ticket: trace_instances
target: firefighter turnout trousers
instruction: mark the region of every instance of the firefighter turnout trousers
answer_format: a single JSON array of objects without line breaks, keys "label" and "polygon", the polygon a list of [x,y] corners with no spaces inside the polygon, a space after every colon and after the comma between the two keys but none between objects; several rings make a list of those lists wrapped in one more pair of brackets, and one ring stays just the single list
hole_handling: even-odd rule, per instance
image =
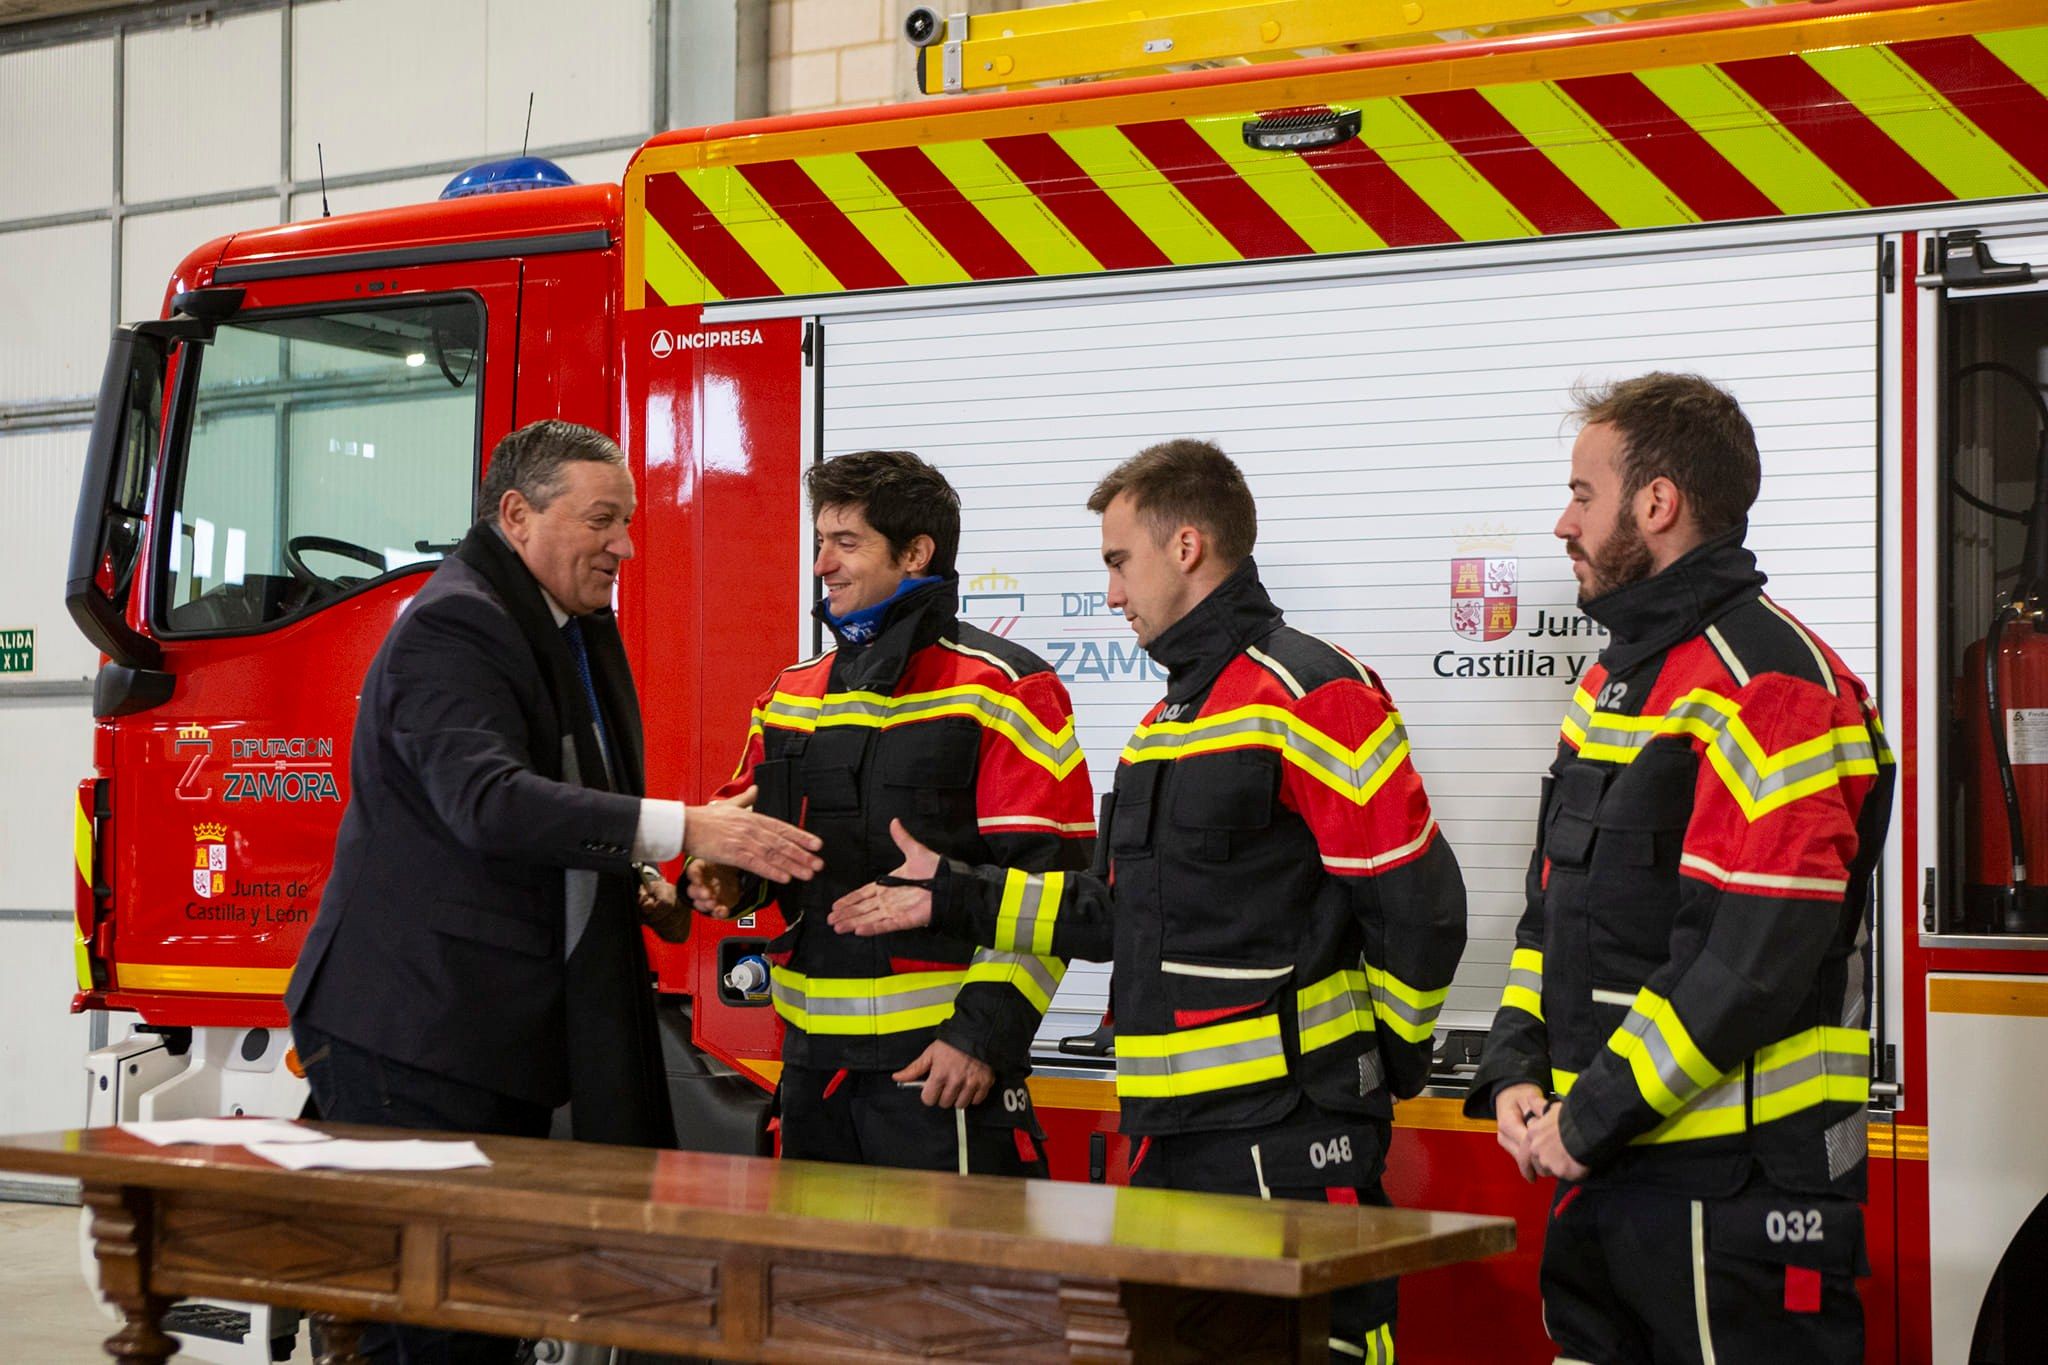
[{"label": "firefighter turnout trousers", "polygon": [[[1286,1121],[1266,1128],[1162,1135],[1138,1139],[1131,1150],[1131,1186],[1327,1203],[1392,1207],[1381,1183],[1390,1123],[1358,1115],[1330,1113],[1304,1101]],[[1399,1282],[1390,1278],[1332,1294],[1329,1357],[1333,1365],[1392,1365]],[[1218,1359],[1231,1353],[1218,1343]]]},{"label": "firefighter turnout trousers", "polygon": [[922,1082],[897,1083],[885,1072],[785,1067],[778,1092],[780,1155],[786,1158],[959,1173],[1043,1177],[1048,1174],[1043,1152],[1044,1138],[1023,1079],[999,1080],[982,1103],[958,1110],[926,1106],[921,1097]]},{"label": "firefighter turnout trousers", "polygon": [[1553,1198],[1540,1273],[1545,1322],[1562,1360],[1615,1365],[1860,1365],[1864,1358],[1864,1327],[1854,1279],[1867,1273],[1861,1205],[1850,1199],[1785,1194],[1761,1184],[1734,1197],[1699,1199],[1677,1191],[1595,1184],[1561,1184]]}]

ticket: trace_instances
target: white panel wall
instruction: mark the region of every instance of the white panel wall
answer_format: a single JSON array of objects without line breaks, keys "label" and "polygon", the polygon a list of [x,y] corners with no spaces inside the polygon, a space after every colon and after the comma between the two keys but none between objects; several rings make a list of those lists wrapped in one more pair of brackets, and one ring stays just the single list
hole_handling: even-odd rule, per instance
[{"label": "white panel wall", "polygon": [[[573,22],[563,22],[564,13],[557,0],[487,0],[485,145],[515,153],[522,144],[529,92],[534,93],[532,145],[566,145],[616,137],[646,127],[651,64],[645,59],[653,39],[650,5],[632,0],[612,0],[576,7]],[[535,34],[546,34],[546,42],[535,42]]]},{"label": "white panel wall", "polygon": [[272,225],[279,221],[277,198],[268,198],[124,218],[121,272],[121,321],[132,322],[159,316],[164,302],[164,291],[172,271],[194,249],[215,238],[248,229]]},{"label": "white panel wall", "polygon": [[[454,174],[434,174],[327,190],[326,202],[333,215],[340,215],[422,203],[434,200]],[[310,188],[293,196],[289,221],[298,222],[317,219],[322,216],[322,196],[319,188]]]},{"label": "white panel wall", "polygon": [[[0,436],[0,544],[7,558],[7,571],[0,578],[0,629],[35,628],[36,679],[78,679],[92,676],[99,657],[72,624],[62,600],[72,512],[77,497],[86,436],[84,429]],[[25,769],[14,762],[12,750],[0,749],[6,756],[0,791],[21,782]],[[18,904],[19,884],[12,875],[0,875],[0,907]],[[13,833],[13,822],[0,820],[0,829]]]},{"label": "white panel wall", "polygon": [[129,203],[154,202],[276,182],[280,173],[281,19],[277,11],[240,16],[198,27],[178,27],[142,32],[128,38],[124,60],[125,100],[124,195]]},{"label": "white panel wall", "polygon": [[[0,921],[0,1023],[0,1132],[42,1131],[79,1126],[85,1122],[87,1093],[83,1059],[88,1048],[88,1017],[68,1012],[75,985],[72,924],[68,920]],[[0,737],[11,726],[0,720]]]},{"label": "white panel wall", "polygon": [[59,227],[0,233],[0,318],[8,321],[0,330],[0,403],[46,400],[90,394],[97,390],[109,327],[111,232],[105,221]]},{"label": "white panel wall", "polygon": [[[327,174],[334,177],[470,156],[485,146],[485,0],[329,0],[294,9],[293,174],[302,183],[317,177],[316,143],[324,144]],[[575,26],[559,16],[548,27],[552,34]]]},{"label": "white panel wall", "polygon": [[[106,204],[112,182],[112,41],[103,40],[0,55],[0,220],[30,218],[95,208]],[[15,244],[0,240],[0,255],[14,255]]]}]

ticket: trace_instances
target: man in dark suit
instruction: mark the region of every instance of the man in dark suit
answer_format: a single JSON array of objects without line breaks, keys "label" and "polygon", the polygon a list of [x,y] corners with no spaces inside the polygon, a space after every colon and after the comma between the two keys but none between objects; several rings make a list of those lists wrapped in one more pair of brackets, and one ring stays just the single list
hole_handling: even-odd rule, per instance
[{"label": "man in dark suit", "polygon": [[[675,1144],[638,913],[674,908],[674,889],[662,880],[643,893],[634,865],[666,862],[684,851],[785,882],[818,869],[817,838],[750,810],[752,796],[700,806],[644,798],[638,701],[610,605],[620,564],[632,555],[633,485],[617,443],[588,427],[547,420],[511,433],[496,447],[481,493],[482,519],[413,599],[377,654],[363,683],[353,744],[350,796],[322,902],[286,996],[299,1055],[323,1118],[388,1126],[542,1136],[565,1101],[576,1138],[647,1145]],[[462,1335],[372,1329],[372,1358],[408,1362],[509,1360],[510,1344]]]}]

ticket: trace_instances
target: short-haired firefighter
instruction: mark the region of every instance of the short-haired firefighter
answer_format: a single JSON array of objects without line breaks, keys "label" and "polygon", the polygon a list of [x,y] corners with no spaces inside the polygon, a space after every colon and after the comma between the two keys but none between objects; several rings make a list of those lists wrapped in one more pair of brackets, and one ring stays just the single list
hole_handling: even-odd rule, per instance
[{"label": "short-haired firefighter", "polygon": [[772,1005],[785,1024],[778,1106],[784,1157],[989,1174],[1045,1174],[1042,1141],[1026,1087],[1031,1042],[1066,968],[1050,951],[980,949],[963,934],[923,929],[863,940],[832,934],[824,921],[835,897],[887,873],[901,861],[890,834],[892,820],[952,856],[1050,872],[1087,866],[1095,832],[1091,791],[1065,688],[1046,663],[1028,650],[958,619],[959,499],[941,473],[907,451],[859,451],[813,466],[805,475],[818,537],[814,571],[828,593],[817,609],[838,647],[783,671],[758,700],[739,767],[721,797],[758,787],[758,806],[823,838],[824,871],[797,893],[696,861],[685,878],[693,905],[716,916],[742,912],[778,895],[787,930],[770,945]]},{"label": "short-haired firefighter", "polygon": [[1754,431],[1733,397],[1697,376],[1651,373],[1581,397],[1566,509],[1558,524],[1586,612],[1613,636],[1571,701],[1548,778],[1506,990],[1465,1109],[1498,1122],[1500,1140],[1527,1179],[1557,1176],[1541,1267],[1545,1321],[1563,1359],[1623,1365],[1862,1362],[1864,1329],[1854,1276],[1866,1272],[1862,1225],[1871,1047],[1865,1021],[1869,894],[1889,815],[1894,766],[1869,692],[1836,653],[1770,599],[1744,534],[1761,476]]},{"label": "short-haired firefighter", "polygon": [[[1433,1027],[1465,942],[1465,892],[1457,863],[1435,822],[1393,701],[1370,670],[1339,648],[1287,626],[1251,561],[1257,510],[1238,468],[1213,444],[1181,439],[1147,449],[1105,477],[1088,503],[1101,517],[1109,605],[1123,612],[1151,657],[1168,670],[1168,692],[1137,727],[1121,757],[1096,875],[1065,875],[942,859],[906,837],[898,879],[930,879],[928,887],[875,885],[841,898],[832,918],[841,931],[867,935],[922,923],[1010,951],[1111,960],[1120,1126],[1133,1140],[1133,1185],[1333,1202],[1387,1204],[1381,1181],[1394,1097],[1416,1094],[1428,1077]],[[1391,1362],[1397,1286],[1387,1280],[1332,1296],[1331,1359]]]}]

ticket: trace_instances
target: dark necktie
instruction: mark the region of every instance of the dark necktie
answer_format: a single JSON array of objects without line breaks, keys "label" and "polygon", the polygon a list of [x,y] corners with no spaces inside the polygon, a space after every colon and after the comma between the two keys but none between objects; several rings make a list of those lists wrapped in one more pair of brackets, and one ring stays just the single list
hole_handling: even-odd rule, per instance
[{"label": "dark necktie", "polygon": [[572,617],[563,624],[561,631],[575,665],[585,699],[595,724],[601,757],[609,771],[612,761],[608,734],[604,721],[586,645],[579,619]]}]

